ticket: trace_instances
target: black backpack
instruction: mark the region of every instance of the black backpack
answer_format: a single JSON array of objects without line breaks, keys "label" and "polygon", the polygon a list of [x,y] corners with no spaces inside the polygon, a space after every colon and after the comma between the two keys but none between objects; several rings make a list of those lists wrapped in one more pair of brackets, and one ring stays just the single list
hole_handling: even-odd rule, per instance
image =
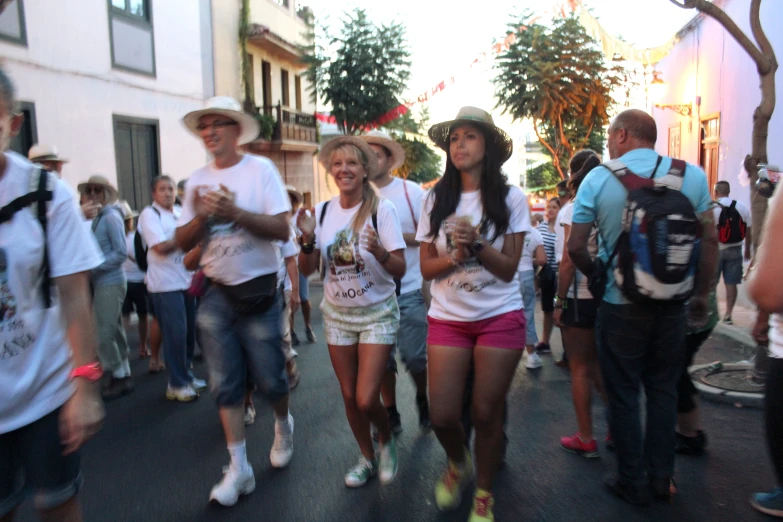
[{"label": "black backpack", "polygon": [[666,175],[654,179],[656,169],[662,161],[660,156],[650,178],[638,176],[617,159],[604,165],[616,176],[626,189],[628,194],[622,218],[622,230],[615,249],[607,264],[611,268],[612,259],[617,255],[618,265],[614,272],[616,283],[628,299],[636,303],[685,302],[694,289],[701,242],[701,224],[689,199],[681,192],[686,166],[685,161],[674,159]]},{"label": "black backpack", "polygon": [[31,192],[19,197],[0,209],[0,224],[10,221],[17,212],[36,203],[36,214],[43,231],[43,259],[41,265],[42,292],[45,308],[51,308],[52,304],[50,268],[49,261],[47,235],[47,203],[53,201],[53,177],[52,173],[36,165],[31,170],[30,182]]},{"label": "black backpack", "polygon": [[[319,218],[319,224],[322,228],[323,223],[330,200],[327,200],[324,204],[322,208],[322,212]],[[397,278],[394,278],[395,286],[395,292],[397,296],[401,296],[401,279]],[[378,232],[378,221],[377,212],[373,212],[371,216],[372,224],[373,228]],[[324,275],[322,272],[321,276],[323,280]]]},{"label": "black backpack", "polygon": [[737,201],[732,199],[730,206],[725,206],[718,203],[721,208],[718,223],[718,228],[719,242],[725,244],[739,243],[745,239],[746,233],[746,224],[736,207]]},{"label": "black backpack", "polygon": [[[134,254],[136,263],[141,271],[146,272],[148,269],[148,263],[147,259],[148,247],[144,244],[141,232],[138,225],[134,237]],[[160,218],[160,212],[153,206],[148,206],[157,214]]]}]

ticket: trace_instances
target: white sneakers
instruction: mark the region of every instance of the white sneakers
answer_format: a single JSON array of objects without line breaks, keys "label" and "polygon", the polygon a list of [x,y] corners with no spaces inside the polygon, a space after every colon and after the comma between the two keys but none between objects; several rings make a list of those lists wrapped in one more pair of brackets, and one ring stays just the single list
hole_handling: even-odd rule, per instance
[{"label": "white sneakers", "polygon": [[527,358],[525,366],[529,369],[537,369],[542,367],[543,363],[539,355],[535,353],[527,354]]},{"label": "white sneakers", "polygon": [[183,402],[190,402],[198,398],[198,392],[189,385],[180,388],[176,388],[169,385],[166,392],[166,398],[169,400]]},{"label": "white sneakers", "polygon": [[189,385],[197,392],[205,391],[206,390],[208,386],[206,381],[201,379],[196,378],[194,377]]},{"label": "white sneakers", "polygon": [[293,441],[294,421],[293,417],[289,414],[287,427],[276,421],[275,424],[275,438],[273,446],[270,453],[270,460],[273,467],[278,468],[283,468],[288,465],[292,458],[293,454]]},{"label": "white sneakers", "polygon": [[238,469],[231,465],[224,469],[224,475],[222,480],[212,488],[210,495],[210,501],[214,501],[223,506],[229,507],[235,505],[241,495],[246,495],[253,492],[255,488],[255,480],[252,467],[248,464],[246,469]]},{"label": "white sneakers", "polygon": [[249,404],[245,406],[244,422],[245,426],[249,426],[253,424],[255,420],[256,416],[256,412],[255,408],[253,404]]}]

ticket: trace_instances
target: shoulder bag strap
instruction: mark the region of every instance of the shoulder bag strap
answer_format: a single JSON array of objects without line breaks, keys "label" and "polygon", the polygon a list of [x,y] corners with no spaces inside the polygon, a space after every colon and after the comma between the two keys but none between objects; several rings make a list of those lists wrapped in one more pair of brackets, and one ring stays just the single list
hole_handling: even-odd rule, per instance
[{"label": "shoulder bag strap", "polygon": [[414,224],[414,228],[418,229],[418,224],[415,215],[411,200],[409,194],[407,186],[407,181],[402,179],[404,190],[405,196],[408,204],[412,219]]}]

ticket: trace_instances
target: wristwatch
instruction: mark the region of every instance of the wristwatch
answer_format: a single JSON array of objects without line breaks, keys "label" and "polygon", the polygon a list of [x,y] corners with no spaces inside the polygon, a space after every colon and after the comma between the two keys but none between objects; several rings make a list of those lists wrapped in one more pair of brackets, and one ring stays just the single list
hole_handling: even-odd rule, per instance
[{"label": "wristwatch", "polygon": [[476,255],[477,254],[482,251],[485,245],[482,237],[478,236],[476,240],[471,244],[469,248],[472,254]]},{"label": "wristwatch", "polygon": [[99,381],[103,375],[103,371],[99,361],[91,364],[81,366],[73,369],[70,374],[70,379],[72,380],[76,378],[83,378],[93,383]]},{"label": "wristwatch", "polygon": [[554,308],[558,308],[565,309],[567,308],[567,298],[562,298],[556,295],[554,299]]}]

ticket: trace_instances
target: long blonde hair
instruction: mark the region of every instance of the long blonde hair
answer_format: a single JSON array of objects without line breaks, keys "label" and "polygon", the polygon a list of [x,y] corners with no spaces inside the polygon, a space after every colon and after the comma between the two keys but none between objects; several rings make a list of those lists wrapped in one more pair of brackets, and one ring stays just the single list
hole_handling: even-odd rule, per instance
[{"label": "long blonde hair", "polygon": [[369,160],[361,149],[349,143],[346,143],[335,148],[330,157],[330,174],[333,158],[335,153],[341,151],[344,155],[354,157],[360,161],[365,171],[365,177],[363,181],[362,194],[362,202],[360,207],[352,222],[351,227],[354,237],[358,237],[368,218],[377,212],[379,198],[370,184],[369,179]]}]

